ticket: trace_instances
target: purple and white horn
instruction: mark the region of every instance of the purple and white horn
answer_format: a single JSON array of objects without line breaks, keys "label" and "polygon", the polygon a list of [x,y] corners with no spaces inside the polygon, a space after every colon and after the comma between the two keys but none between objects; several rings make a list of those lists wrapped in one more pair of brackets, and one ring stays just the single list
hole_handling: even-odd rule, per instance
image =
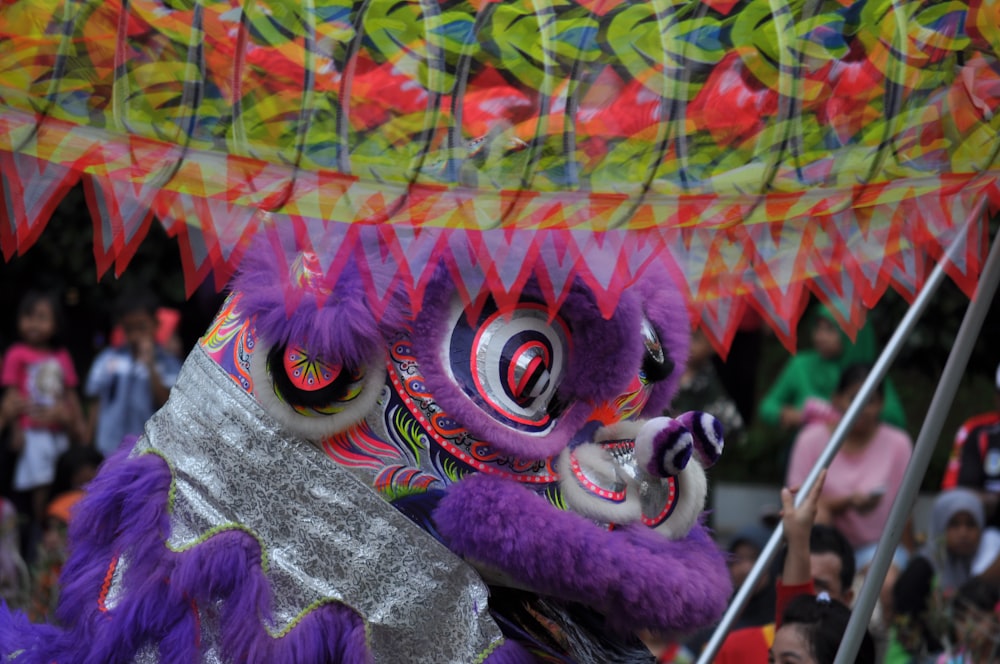
[{"label": "purple and white horn", "polygon": [[677,419],[694,437],[694,454],[704,468],[709,468],[717,462],[722,454],[724,446],[724,429],[719,420],[710,414],[699,411],[690,411],[679,415]]},{"label": "purple and white horn", "polygon": [[635,458],[640,467],[645,469],[652,475],[658,477],[673,477],[679,475],[687,465],[694,449],[694,440],[691,434],[680,421],[667,417],[658,417],[645,422],[640,429],[635,442]]}]

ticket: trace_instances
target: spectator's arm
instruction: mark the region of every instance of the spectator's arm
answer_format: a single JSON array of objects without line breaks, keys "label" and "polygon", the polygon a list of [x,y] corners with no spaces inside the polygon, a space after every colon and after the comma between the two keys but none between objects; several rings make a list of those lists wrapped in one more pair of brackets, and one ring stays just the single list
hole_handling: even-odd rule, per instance
[{"label": "spectator's arm", "polygon": [[853,510],[863,514],[868,512],[877,507],[883,496],[876,493],[868,494],[856,492],[845,496],[822,499],[819,504],[819,515],[816,522],[829,524],[834,516],[849,510]]},{"label": "spectator's arm", "polygon": [[85,418],[79,397],[75,390],[70,390],[67,399],[67,411],[68,415],[67,430],[72,438],[82,444],[88,444],[90,439],[89,434],[89,424]]},{"label": "spectator's arm", "polygon": [[17,352],[17,347],[13,347],[3,355],[2,362],[0,362],[0,384],[4,387],[20,387],[24,369],[24,364],[22,360],[22,355]]},{"label": "spectator's arm", "polygon": [[798,585],[810,582],[812,578],[811,572],[809,543],[811,531],[817,515],[820,497],[826,477],[827,469],[823,469],[812,487],[799,507],[794,506],[794,497],[799,488],[783,488],[781,492],[782,508],[782,520],[785,538],[788,547],[782,574],[783,585]]},{"label": "spectator's arm", "polygon": [[149,380],[154,409],[160,408],[166,401],[169,396],[170,388],[164,379],[157,364],[157,348],[153,337],[142,339],[137,350],[136,359],[146,367]]},{"label": "spectator's arm", "polygon": [[170,389],[165,383],[158,370],[154,361],[149,364],[149,375],[151,391],[154,403],[154,408],[159,408],[163,406],[169,397]]},{"label": "spectator's arm", "polygon": [[9,387],[2,390],[2,396],[0,396],[0,431],[4,430],[7,426],[14,423],[23,410],[24,405],[18,391],[14,388]]},{"label": "spectator's arm", "polygon": [[776,607],[775,620],[776,626],[780,626],[781,616],[787,603],[794,597],[800,594],[812,594],[814,590],[812,580],[809,545],[812,528],[818,512],[820,499],[827,472],[825,468],[820,473],[815,483],[800,505],[796,507],[793,500],[799,488],[783,488],[781,492],[782,508],[782,521],[787,549],[781,578],[776,582]]},{"label": "spectator's arm", "polygon": [[21,395],[20,390],[14,387],[9,387],[3,390],[2,398],[0,398],[0,432],[9,427],[9,449],[13,452],[20,452],[24,444],[24,433],[19,422],[20,415],[24,413],[28,405],[26,399]]}]

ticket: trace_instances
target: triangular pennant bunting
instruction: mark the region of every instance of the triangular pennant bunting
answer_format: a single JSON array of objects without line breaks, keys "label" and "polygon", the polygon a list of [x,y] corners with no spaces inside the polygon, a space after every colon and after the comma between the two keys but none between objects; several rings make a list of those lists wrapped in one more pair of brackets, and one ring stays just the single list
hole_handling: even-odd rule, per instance
[{"label": "triangular pennant bunting", "polygon": [[0,203],[0,246],[5,260],[9,260],[17,253],[22,254],[29,249],[41,233],[55,208],[79,178],[78,172],[50,162],[37,159],[24,153],[13,153],[0,150],[0,189],[3,197]]}]

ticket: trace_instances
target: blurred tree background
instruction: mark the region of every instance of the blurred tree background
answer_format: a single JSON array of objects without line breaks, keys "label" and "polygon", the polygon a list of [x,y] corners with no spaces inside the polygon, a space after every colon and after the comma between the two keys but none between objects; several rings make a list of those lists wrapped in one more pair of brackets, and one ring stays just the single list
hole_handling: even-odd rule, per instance
[{"label": "blurred tree background", "polygon": [[98,279],[93,249],[94,234],[82,187],[77,185],[61,202],[37,242],[25,254],[0,263],[0,311],[0,348],[4,348],[17,338],[16,313],[20,298],[30,289],[52,290],[62,294],[65,323],[63,333],[65,344],[71,353],[82,382],[94,356],[107,342],[112,325],[112,311],[117,296],[124,290],[143,288],[153,292],[164,306],[178,309],[181,313],[180,336],[187,352],[211,321],[223,298],[214,291],[211,276],[190,298],[186,298],[178,245],[176,240],[167,236],[160,223],[151,224],[149,233],[120,279],[115,277],[113,267]]},{"label": "blurred tree background", "polygon": [[[0,322],[0,349],[16,338],[16,309],[22,294],[30,288],[56,289],[64,295],[67,343],[82,378],[96,352],[106,343],[111,325],[111,308],[118,293],[139,285],[157,293],[163,304],[182,311],[181,336],[186,349],[191,348],[211,320],[223,297],[214,291],[211,276],[191,297],[186,299],[177,243],[156,222],[120,280],[112,270],[98,278],[93,253],[93,230],[81,187],[76,188],[62,201],[37,243],[26,253],[0,265]],[[969,299],[951,282],[947,280],[932,300],[913,335],[907,341],[890,373],[907,411],[909,434],[916,438]],[[923,488],[930,492],[939,486],[955,431],[968,416],[992,409],[995,390],[992,377],[1000,359],[1000,307],[992,307],[943,430]],[[792,436],[755,421],[743,446],[729,445],[721,463],[712,470],[712,477],[729,481],[780,484]],[[760,354],[756,393],[761,396],[790,356],[774,335],[765,335]],[[909,305],[891,290],[869,315],[881,344],[886,343]],[[801,346],[809,342],[808,316],[803,318],[798,337]],[[994,237],[1000,224],[996,218],[991,222],[990,237]]]}]

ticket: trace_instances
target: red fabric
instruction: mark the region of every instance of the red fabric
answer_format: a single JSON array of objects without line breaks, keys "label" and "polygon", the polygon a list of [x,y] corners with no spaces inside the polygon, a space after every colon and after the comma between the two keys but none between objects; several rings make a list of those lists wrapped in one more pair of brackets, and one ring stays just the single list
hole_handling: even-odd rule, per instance
[{"label": "red fabric", "polygon": [[727,636],[714,660],[714,664],[767,664],[769,650],[773,642],[775,633],[780,624],[781,615],[789,602],[795,597],[802,594],[814,594],[815,590],[812,580],[804,584],[784,585],[780,579],[776,582],[776,623],[737,630]]},{"label": "red fabric", "polygon": [[[977,415],[965,421],[957,433],[949,460],[941,485],[941,491],[957,488],[963,449],[965,442],[972,431],[982,427],[988,427],[1000,422],[1000,411]],[[985,453],[985,449],[980,449],[980,456]]]},{"label": "red fabric", "polygon": [[781,618],[788,603],[795,597],[802,594],[815,595],[815,589],[812,579],[803,584],[784,585],[780,578],[776,582],[776,611],[775,618],[776,628],[781,626]]},{"label": "red fabric", "polygon": [[773,642],[776,627],[772,624],[762,626],[746,628],[734,631],[727,637],[713,661],[716,664],[767,664],[769,650]]}]

